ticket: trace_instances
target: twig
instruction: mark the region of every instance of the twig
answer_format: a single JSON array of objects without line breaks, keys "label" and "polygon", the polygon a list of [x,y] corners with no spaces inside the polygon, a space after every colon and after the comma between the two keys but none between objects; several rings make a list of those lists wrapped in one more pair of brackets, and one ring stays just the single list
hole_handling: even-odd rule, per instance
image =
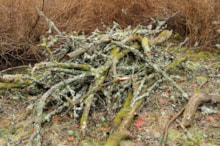
[{"label": "twig", "polygon": [[[81,117],[80,125],[81,127],[81,131],[84,136],[85,134],[86,130],[85,132],[87,125],[87,121],[91,106],[94,96],[94,93],[92,93],[86,98],[85,103],[85,105],[83,113]],[[95,86],[100,86],[105,81],[106,77],[106,75],[102,76],[101,78],[97,79],[96,80]],[[93,84],[89,87],[92,89],[93,85]]]},{"label": "twig", "polygon": [[164,136],[162,140],[161,146],[165,146],[166,145],[166,141],[168,136],[168,131],[169,127],[173,121],[177,119],[183,112],[185,110],[185,106],[173,117],[172,118],[166,125],[164,131]]},{"label": "twig", "polygon": [[183,97],[187,99],[188,98],[188,94],[184,91],[183,90],[174,80],[167,75],[167,73],[159,68],[158,65],[154,64],[145,56],[140,52],[134,48],[131,47],[123,44],[124,43],[117,42],[113,42],[113,44],[114,44],[125,49],[127,49],[131,51],[133,53],[138,56],[143,60],[146,62],[146,66],[150,66],[149,65],[153,67],[156,71],[164,76],[164,78],[171,82],[173,85],[175,87],[181,92],[182,96]]},{"label": "twig", "polygon": [[192,138],[192,135],[181,122],[177,119],[176,121],[177,121],[180,126],[181,127],[188,138]]},{"label": "twig", "polygon": [[53,116],[61,112],[62,112],[63,109],[68,106],[67,103],[64,103],[64,104],[58,107],[58,108],[51,112],[46,116],[45,117],[42,121],[42,123],[49,122],[52,117]]},{"label": "twig", "polygon": [[187,36],[184,41],[179,44],[175,50],[178,50],[189,41],[189,38]]},{"label": "twig", "polygon": [[43,12],[37,8],[36,8],[40,16],[43,16],[48,24],[49,24],[49,31],[51,31],[51,28],[55,28],[54,29],[59,35],[63,34],[61,32],[56,26],[53,21],[52,21],[48,18],[47,18]]},{"label": "twig", "polygon": [[151,93],[153,89],[158,86],[160,82],[162,82],[161,78],[160,80],[157,81],[151,86],[147,89],[147,92],[135,98],[133,98],[133,100],[130,105],[132,108],[136,102],[143,98],[145,98],[149,96],[150,95],[150,91]]},{"label": "twig", "polygon": [[69,79],[64,82],[62,81],[53,86],[45,93],[43,95],[40,99],[38,104],[36,108],[37,115],[36,122],[34,124],[34,131],[33,135],[32,133],[29,141],[29,145],[33,145],[32,144],[35,137],[37,141],[37,145],[39,145],[41,142],[41,137],[40,133],[41,129],[41,125],[43,121],[42,116],[43,118],[43,110],[45,106],[46,103],[45,102],[48,97],[54,92],[58,90],[62,87],[66,85],[64,84],[68,84],[86,76],[86,73],[79,75]]},{"label": "twig", "polygon": [[[34,25],[32,26],[28,34],[28,37],[31,37],[31,35],[34,29],[35,29],[39,22],[40,18],[40,16],[38,15],[36,20],[35,21]],[[45,0],[42,0],[41,10],[43,13],[44,8]]]}]

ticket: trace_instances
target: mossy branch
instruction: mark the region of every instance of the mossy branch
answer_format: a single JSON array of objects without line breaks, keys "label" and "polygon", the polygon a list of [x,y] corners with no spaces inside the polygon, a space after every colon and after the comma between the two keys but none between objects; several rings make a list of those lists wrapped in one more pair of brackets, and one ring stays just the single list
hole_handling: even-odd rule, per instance
[{"label": "mossy branch", "polygon": [[128,138],[130,135],[129,131],[127,129],[130,125],[133,119],[135,111],[138,109],[143,102],[144,100],[143,98],[135,103],[133,107],[131,107],[128,105],[128,101],[129,103],[131,97],[133,97],[131,91],[129,91],[126,102],[125,103],[123,107],[120,111],[115,118],[114,123],[117,129],[112,133],[110,135],[107,140],[105,144],[105,146],[114,146],[119,145],[120,141],[125,138]]}]

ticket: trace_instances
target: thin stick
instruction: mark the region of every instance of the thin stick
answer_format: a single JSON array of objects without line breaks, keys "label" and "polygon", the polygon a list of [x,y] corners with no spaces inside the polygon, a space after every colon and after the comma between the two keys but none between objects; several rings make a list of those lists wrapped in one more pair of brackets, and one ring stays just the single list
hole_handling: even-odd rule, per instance
[{"label": "thin stick", "polygon": [[168,136],[168,131],[169,127],[173,121],[177,119],[183,112],[185,110],[185,106],[173,117],[172,118],[166,125],[164,131],[164,136],[162,140],[161,146],[165,146],[166,145],[166,141]]}]

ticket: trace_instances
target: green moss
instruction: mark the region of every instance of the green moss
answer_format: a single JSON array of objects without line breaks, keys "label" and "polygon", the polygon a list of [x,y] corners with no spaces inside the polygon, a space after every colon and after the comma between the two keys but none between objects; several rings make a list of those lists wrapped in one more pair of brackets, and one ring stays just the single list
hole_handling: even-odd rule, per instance
[{"label": "green moss", "polygon": [[89,71],[91,69],[90,66],[89,66],[85,64],[81,64],[80,66],[81,70],[85,71]]},{"label": "green moss", "polygon": [[87,119],[87,115],[83,113],[80,120],[80,125],[84,125],[83,124],[86,120]]},{"label": "green moss", "polygon": [[179,48],[177,49],[176,47],[172,47],[168,50],[171,52],[176,56],[178,54],[182,56],[183,55],[191,60],[195,60],[195,61],[199,59],[210,59],[216,57],[220,56],[219,55],[218,51],[214,52],[213,51],[201,50],[197,51],[199,50],[193,50],[185,47]]},{"label": "green moss", "polygon": [[192,50],[188,50],[186,53],[187,57],[194,59],[197,59],[195,60],[200,59],[210,59],[214,57],[215,55],[216,57],[216,54],[211,52],[206,51],[202,51],[198,52]]},{"label": "green moss", "polygon": [[177,40],[181,40],[182,38],[182,37],[179,33],[175,33],[173,36],[174,39]]},{"label": "green moss", "polygon": [[1,90],[0,88],[0,95],[4,95],[6,91],[5,90]]},{"label": "green moss", "polygon": [[204,136],[203,135],[204,133],[199,129],[197,129],[198,127],[194,129],[187,129],[189,130],[189,134],[190,133],[193,135],[189,138],[186,138],[184,141],[183,146],[194,146],[195,145],[196,146],[202,144],[204,140]]},{"label": "green moss", "polygon": [[115,57],[119,51],[120,50],[119,47],[114,47],[111,51],[110,55],[111,57]]},{"label": "green moss", "polygon": [[199,140],[197,139],[187,139],[183,145],[184,146],[195,146],[199,145]]},{"label": "green moss", "polygon": [[56,63],[54,64],[58,67],[65,68],[71,68],[85,71],[90,71],[91,69],[91,67],[89,65],[85,64],[78,64],[72,63],[68,64],[64,63]]},{"label": "green moss", "polygon": [[8,83],[0,83],[0,89],[5,89],[18,88],[22,86],[20,84]]},{"label": "green moss", "polygon": [[201,85],[201,84],[205,83],[208,79],[207,77],[203,76],[197,76],[196,79],[197,84]]},{"label": "green moss", "polygon": [[88,98],[87,96],[86,102],[86,106],[85,104],[86,108],[84,110],[80,120],[80,125],[85,125],[83,124],[87,121],[88,117],[88,114],[90,107],[87,107],[91,105],[93,98],[93,94],[91,94],[91,96],[90,94]]},{"label": "green moss", "polygon": [[123,53],[122,52],[118,52],[120,51],[119,47],[114,47],[111,52],[110,55],[112,58],[116,58],[118,61],[123,55]]},{"label": "green moss", "polygon": [[129,106],[133,96],[132,92],[130,91],[128,94],[123,106],[119,112],[117,114],[114,120],[113,121],[113,125],[116,127],[118,127],[123,119],[131,109],[130,106]]},{"label": "green moss", "polygon": [[103,127],[109,127],[109,125],[110,127],[109,122],[102,122],[101,125]]},{"label": "green moss", "polygon": [[113,134],[110,135],[107,141],[104,146],[118,146],[119,142],[120,144],[121,139],[125,139],[129,134],[129,132],[128,131],[123,129],[122,131],[122,129],[120,130],[114,131]]},{"label": "green moss", "polygon": [[[168,139],[166,140],[170,141],[169,140],[175,141],[176,140],[183,141],[183,135],[177,130],[169,129]],[[169,143],[170,142],[168,142],[168,143]]]},{"label": "green moss", "polygon": [[130,110],[130,108],[124,108],[126,107],[123,108],[118,112],[116,117],[115,117],[113,121],[113,125],[116,127],[118,127],[123,119]]},{"label": "green moss", "polygon": [[167,70],[171,73],[178,72],[181,66],[181,63],[186,61],[186,57],[180,57],[182,58],[177,58],[171,63],[166,67],[166,71]]},{"label": "green moss", "polygon": [[83,146],[100,146],[104,144],[102,144],[98,141],[95,141],[94,139],[92,140],[83,140],[80,144]]}]

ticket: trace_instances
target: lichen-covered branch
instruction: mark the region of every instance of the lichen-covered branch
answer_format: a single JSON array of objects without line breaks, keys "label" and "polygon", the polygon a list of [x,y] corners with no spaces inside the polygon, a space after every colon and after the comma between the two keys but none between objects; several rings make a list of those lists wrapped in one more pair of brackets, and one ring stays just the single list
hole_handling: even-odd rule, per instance
[{"label": "lichen-covered branch", "polygon": [[144,57],[144,54],[133,48],[123,44],[119,42],[114,42],[114,44],[122,48],[130,50],[130,51],[139,57],[144,61],[146,62],[146,66],[150,66],[154,68],[155,71],[162,74],[165,79],[169,81],[169,82],[173,84],[173,86],[177,88],[181,93],[184,98],[188,98],[188,96],[186,92],[171,78],[170,78],[166,72],[161,69],[160,68],[157,64],[152,63],[145,55]]},{"label": "lichen-covered branch", "polygon": [[146,90],[148,91],[138,96],[133,98],[133,100],[130,105],[131,107],[134,106],[135,103],[141,99],[144,98],[148,97],[150,95],[150,91],[151,93],[153,89],[158,86],[159,83],[163,81],[161,80],[157,80],[159,81],[155,81],[155,83]]},{"label": "lichen-covered branch", "polygon": [[133,96],[132,93],[128,93],[127,99],[123,107],[120,111],[116,116],[114,121],[114,125],[117,126],[115,131],[112,132],[114,133],[111,133],[105,144],[105,146],[114,146],[119,145],[120,141],[124,138],[128,138],[130,135],[129,131],[127,129],[130,125],[133,119],[135,111],[138,109],[143,102],[144,100],[143,98],[135,103],[133,107],[130,107],[129,104],[130,98],[134,97]]},{"label": "lichen-covered branch", "polygon": [[17,75],[4,75],[0,76],[0,89],[7,89],[18,88],[22,88],[26,87],[32,83],[33,82],[29,76],[27,75],[15,74]]},{"label": "lichen-covered branch", "polygon": [[68,84],[77,80],[78,79],[85,77],[88,74],[84,73],[86,74],[82,74],[78,76],[74,76],[76,77],[74,78],[69,79],[64,82],[62,81],[53,86],[45,93],[43,95],[39,100],[36,106],[36,117],[34,127],[34,132],[31,136],[30,142],[28,143],[32,143],[34,138],[36,137],[37,141],[37,144],[41,142],[41,134],[40,136],[41,125],[43,121],[43,110],[45,106],[46,103],[45,102],[48,97],[54,92],[58,91],[64,86],[66,85],[64,84]]},{"label": "lichen-covered branch", "polygon": [[192,96],[191,96],[188,102],[185,107],[185,109],[182,120],[182,125],[186,127],[191,126],[192,122],[193,122],[195,113],[199,106],[200,105],[203,103],[210,101],[214,103],[216,102],[220,102],[220,95],[208,95],[201,93],[196,93]]},{"label": "lichen-covered branch", "polygon": [[[84,101],[85,105],[82,116],[81,117],[80,124],[82,133],[84,134],[82,135],[85,135],[85,131],[87,126],[87,122],[88,116],[92,102],[93,102],[94,94],[95,93],[92,93],[87,96],[89,97],[86,97],[85,102]],[[100,77],[102,78],[97,79],[95,85],[97,88],[100,87],[101,84],[105,81],[106,77],[104,76]],[[91,86],[91,90],[93,85],[93,83]]]}]

